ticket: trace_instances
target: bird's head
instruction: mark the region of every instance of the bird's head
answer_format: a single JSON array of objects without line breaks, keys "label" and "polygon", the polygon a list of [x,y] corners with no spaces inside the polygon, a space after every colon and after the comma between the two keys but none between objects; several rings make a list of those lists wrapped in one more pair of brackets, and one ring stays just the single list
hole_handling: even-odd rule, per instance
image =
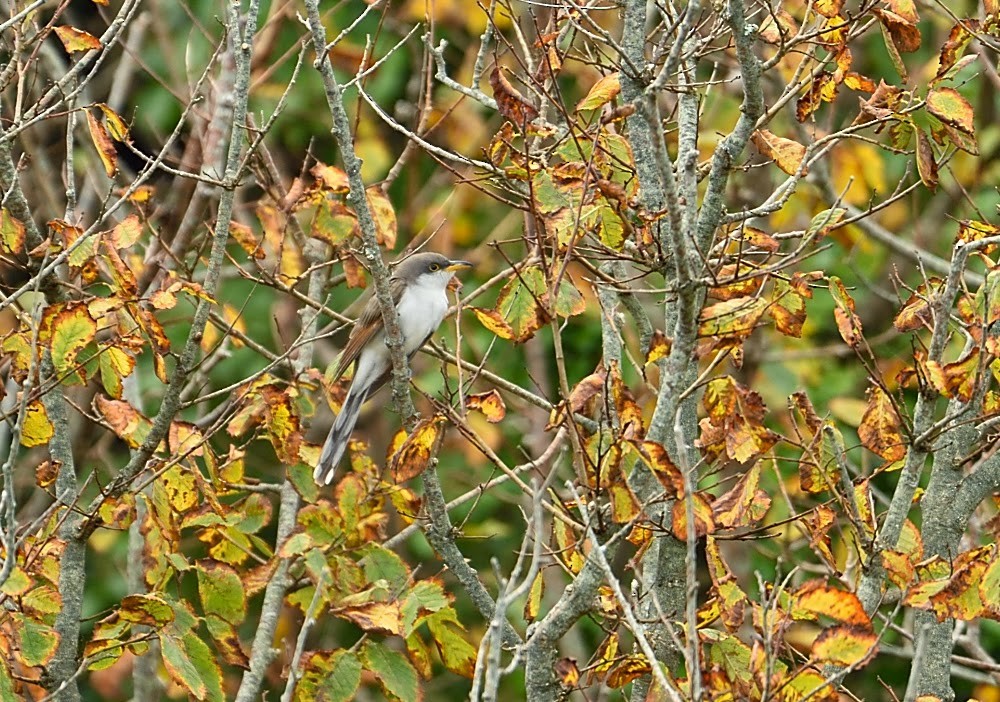
[{"label": "bird's head", "polygon": [[441,254],[434,252],[424,252],[408,257],[397,266],[393,274],[394,278],[406,281],[409,285],[415,285],[446,288],[456,272],[473,267],[470,262],[462,260],[453,260]]}]

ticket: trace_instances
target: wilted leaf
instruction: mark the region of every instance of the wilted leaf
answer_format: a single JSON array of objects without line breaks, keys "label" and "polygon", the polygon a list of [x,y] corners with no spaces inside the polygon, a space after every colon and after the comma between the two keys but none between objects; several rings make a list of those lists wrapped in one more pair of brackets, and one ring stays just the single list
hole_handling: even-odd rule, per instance
[{"label": "wilted leaf", "polygon": [[945,397],[956,398],[964,402],[969,402],[974,392],[979,374],[980,351],[978,347],[973,347],[971,351],[963,358],[955,362],[943,364],[932,360],[927,360],[925,366],[926,374],[932,386]]},{"label": "wilted leaf", "polygon": [[377,240],[379,244],[391,250],[395,247],[397,238],[397,220],[394,208],[383,190],[378,186],[370,186],[366,191],[369,206],[375,219]]},{"label": "wilted leaf", "polygon": [[390,458],[389,465],[392,471],[393,481],[398,484],[411,479],[419,475],[428,467],[439,439],[444,420],[443,415],[436,415],[421,420],[396,453]]},{"label": "wilted leaf", "polygon": [[757,130],[752,134],[751,139],[762,155],[773,160],[781,170],[790,175],[797,175],[802,170],[801,175],[808,173],[808,168],[801,169],[807,151],[806,147],[793,140],[777,136],[768,130]]},{"label": "wilted leaf", "polygon": [[916,139],[916,155],[918,171],[921,180],[925,186],[931,190],[935,190],[939,181],[938,168],[933,149],[929,138],[922,128],[914,124],[913,128]]},{"label": "wilted leaf", "polygon": [[[695,492],[692,500],[695,530],[698,537],[702,537],[715,531],[716,526],[713,518],[711,506],[707,496],[701,492]],[[686,540],[688,531],[687,510],[688,496],[684,496],[674,502],[672,514],[672,530],[675,537],[682,542]]]},{"label": "wilted leaf", "polygon": [[99,395],[95,399],[95,405],[114,433],[131,447],[136,449],[144,441],[152,425],[149,419],[143,416],[127,402],[119,400],[112,400]]},{"label": "wilted leaf", "polygon": [[117,151],[104,125],[98,120],[94,116],[88,109],[86,113],[88,125],[92,140],[97,150],[106,173],[109,178],[113,177],[117,170]]},{"label": "wilted leaf", "polygon": [[506,413],[506,409],[505,404],[500,394],[495,388],[487,392],[469,395],[466,399],[466,406],[470,409],[479,410],[490,423],[499,423],[504,417]]},{"label": "wilted leaf", "polygon": [[859,427],[858,432],[862,445],[888,461],[896,461],[904,457],[907,449],[901,432],[899,418],[893,405],[886,393],[877,385],[872,385],[868,392],[868,404]]},{"label": "wilted leaf", "polygon": [[838,329],[844,341],[854,349],[863,341],[863,333],[861,321],[855,313],[855,303],[838,276],[830,276],[829,289],[836,305],[834,313]]},{"label": "wilted leaf", "polygon": [[771,505],[771,497],[759,487],[761,463],[757,462],[745,472],[731,489],[713,501],[711,507],[716,526],[724,528],[751,527],[763,519]]},{"label": "wilted leaf", "polygon": [[490,74],[490,82],[499,111],[504,118],[511,121],[514,125],[523,129],[538,116],[538,110],[532,105],[513,87],[502,73],[498,64]]},{"label": "wilted leaf", "polygon": [[940,51],[938,68],[934,77],[931,81],[931,85],[942,79],[954,67],[973,37],[980,32],[980,21],[973,18],[966,18],[953,26],[949,33],[948,38],[942,46]]}]

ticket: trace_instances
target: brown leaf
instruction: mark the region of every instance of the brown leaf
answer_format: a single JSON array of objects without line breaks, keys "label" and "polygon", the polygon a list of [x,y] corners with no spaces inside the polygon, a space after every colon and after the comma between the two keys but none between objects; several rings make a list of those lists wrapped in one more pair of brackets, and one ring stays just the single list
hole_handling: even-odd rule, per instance
[{"label": "brown leaf", "polygon": [[913,129],[916,137],[916,154],[918,171],[921,180],[926,187],[933,191],[935,190],[939,181],[938,172],[938,168],[930,141],[926,133],[919,126],[914,125]]},{"label": "brown leaf", "polygon": [[577,666],[576,659],[567,657],[557,661],[554,670],[562,687],[569,689],[573,689],[579,686],[580,678],[580,672]]},{"label": "brown leaf", "polygon": [[500,70],[500,66],[495,66],[490,75],[490,81],[499,110],[502,116],[523,129],[538,116],[538,110],[525,99],[509,82]]},{"label": "brown leaf", "polygon": [[961,21],[953,26],[946,41],[941,48],[939,58],[939,66],[935,75],[931,82],[931,86],[942,79],[954,67],[973,37],[980,32],[980,23],[978,19],[968,18]]},{"label": "brown leaf", "polygon": [[397,451],[390,457],[389,464],[394,482],[398,484],[414,478],[426,470],[430,463],[442,434],[441,429],[445,419],[442,415],[434,415],[428,418],[421,420]]},{"label": "brown leaf", "polygon": [[901,53],[909,53],[917,51],[920,47],[921,41],[921,35],[916,23],[903,16],[889,10],[874,9],[873,13],[878,17],[889,36],[894,47]]}]

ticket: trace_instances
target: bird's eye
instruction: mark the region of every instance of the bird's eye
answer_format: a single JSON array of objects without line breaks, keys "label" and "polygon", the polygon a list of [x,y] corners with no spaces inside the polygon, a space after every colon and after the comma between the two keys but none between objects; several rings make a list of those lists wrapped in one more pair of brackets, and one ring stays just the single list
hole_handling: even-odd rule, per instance
[{"label": "bird's eye", "polygon": [[429,266],[429,270],[432,272],[436,272],[440,270],[440,265],[437,263],[431,263]]}]

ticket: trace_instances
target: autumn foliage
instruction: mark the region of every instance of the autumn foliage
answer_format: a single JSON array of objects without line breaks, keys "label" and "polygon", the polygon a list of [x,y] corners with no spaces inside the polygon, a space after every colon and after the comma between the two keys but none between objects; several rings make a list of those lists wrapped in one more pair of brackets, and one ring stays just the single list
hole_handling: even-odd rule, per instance
[{"label": "autumn foliage", "polygon": [[[820,701],[993,699],[1000,688],[1000,457],[995,448],[1000,407],[1000,128],[996,127],[1000,4],[835,0],[580,3],[413,1],[352,3],[83,1],[74,3],[13,2],[0,21],[0,366],[4,381],[0,413],[0,700],[323,700],[568,699]],[[364,290],[386,302],[391,263],[420,247],[472,261],[475,267],[449,290],[454,307],[439,332],[365,409],[333,486],[312,480],[322,441],[351,381],[330,376]]]}]

